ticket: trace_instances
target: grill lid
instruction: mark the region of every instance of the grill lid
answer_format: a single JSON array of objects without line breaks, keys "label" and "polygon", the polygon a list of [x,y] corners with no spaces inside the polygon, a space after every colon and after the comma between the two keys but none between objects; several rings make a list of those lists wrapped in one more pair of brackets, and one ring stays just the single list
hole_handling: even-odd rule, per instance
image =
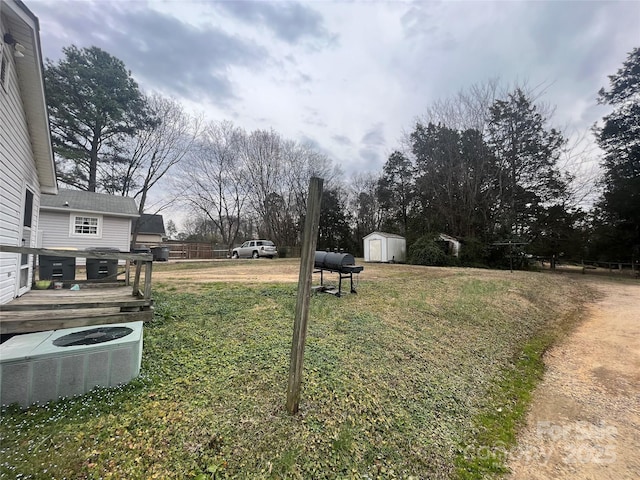
[{"label": "grill lid", "polygon": [[348,253],[325,252],[321,251],[316,251],[315,254],[314,264],[315,268],[330,270],[339,272],[345,270],[345,267],[355,265],[355,260],[354,256]]}]

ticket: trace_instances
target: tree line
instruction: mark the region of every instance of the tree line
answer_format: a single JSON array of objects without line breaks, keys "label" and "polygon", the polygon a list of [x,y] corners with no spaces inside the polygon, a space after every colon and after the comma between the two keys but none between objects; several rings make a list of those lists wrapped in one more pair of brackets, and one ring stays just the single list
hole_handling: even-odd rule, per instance
[{"label": "tree line", "polygon": [[584,210],[574,190],[576,179],[564,169],[561,160],[570,148],[566,137],[552,125],[552,108],[542,102],[540,92],[523,84],[506,90],[495,80],[472,86],[453,97],[431,104],[383,165],[382,172],[353,174],[346,182],[342,171],[324,154],[306,144],[284,138],[272,129],[248,131],[228,121],[207,121],[187,113],[177,101],[155,94],[143,94],[122,61],[96,47],[80,49],[74,46],[63,49],[64,57],[57,63],[47,59],[45,73],[52,137],[60,182],[73,188],[132,196],[138,201],[140,213],[149,213],[148,192],[160,186],[190,214],[181,233],[170,221],[167,230],[179,238],[212,242],[230,249],[251,236],[272,239],[279,247],[298,246],[306,208],[306,192],[311,175],[325,178],[318,243],[319,248],[342,248],[361,255],[363,237],[377,229],[406,236],[411,255],[425,264],[442,262],[443,257],[432,252],[439,232],[462,239],[464,263],[497,265],[504,260],[504,245],[511,243],[532,255],[617,260],[640,255],[640,48],[630,52],[620,71],[610,77],[610,87],[599,91],[599,101],[613,109],[592,131],[603,153],[603,177],[593,187],[602,193],[592,208]]}]

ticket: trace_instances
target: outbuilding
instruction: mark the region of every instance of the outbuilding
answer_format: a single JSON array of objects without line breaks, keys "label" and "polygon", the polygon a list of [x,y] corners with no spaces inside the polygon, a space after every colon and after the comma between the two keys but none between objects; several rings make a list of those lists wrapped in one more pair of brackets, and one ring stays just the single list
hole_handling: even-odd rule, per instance
[{"label": "outbuilding", "polygon": [[162,245],[166,239],[165,227],[164,225],[163,216],[159,214],[142,214],[138,219],[134,220],[132,233],[135,232],[135,239],[132,238],[132,243],[155,247]]},{"label": "outbuilding", "polygon": [[399,262],[401,263],[406,261],[406,239],[400,235],[381,232],[373,232],[364,237],[364,258],[366,262]]},{"label": "outbuilding", "polygon": [[[124,252],[129,251],[132,227],[132,222],[140,216],[134,198],[92,192],[64,189],[60,188],[57,195],[42,194],[40,206],[40,234],[39,243],[42,248],[67,248],[82,250],[93,248],[107,248]],[[79,259],[79,265],[84,264],[84,259]]]}]

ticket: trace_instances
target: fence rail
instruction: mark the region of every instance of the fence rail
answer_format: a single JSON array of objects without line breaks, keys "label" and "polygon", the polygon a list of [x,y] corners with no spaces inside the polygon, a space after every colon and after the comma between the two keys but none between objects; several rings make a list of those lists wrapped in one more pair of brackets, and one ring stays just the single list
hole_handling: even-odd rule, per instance
[{"label": "fence rail", "polygon": [[[117,252],[109,252],[85,250],[68,250],[10,246],[11,245],[0,245],[0,252],[14,253],[22,255],[33,255],[34,274],[36,256],[86,258],[93,259],[126,260],[125,271],[125,283],[128,287],[130,280],[130,267],[135,263],[133,290],[133,295],[139,295],[147,300],[151,300],[152,254]],[[144,268],[144,285],[142,291],[140,287],[141,279],[141,273]]]},{"label": "fence rail", "polygon": [[640,277],[640,260],[635,260],[631,262],[588,260],[581,260],[577,261],[573,260],[560,260],[549,257],[537,257],[538,260],[544,268],[546,262],[551,269],[572,268],[576,268],[581,269],[582,273],[584,274],[606,270],[610,273],[621,273],[619,274],[629,273],[631,276]]},{"label": "fence rail", "polygon": [[[213,245],[209,243],[199,242],[188,242],[170,241],[165,244],[169,249],[169,260],[188,259],[225,259],[231,257],[231,250],[219,245]],[[278,247],[279,253],[281,258],[298,258],[301,254],[301,247]]]},{"label": "fence rail", "polygon": [[207,243],[174,243],[170,242],[165,245],[169,247],[169,260],[182,259],[213,259],[228,258],[230,254],[228,249],[224,249]]}]

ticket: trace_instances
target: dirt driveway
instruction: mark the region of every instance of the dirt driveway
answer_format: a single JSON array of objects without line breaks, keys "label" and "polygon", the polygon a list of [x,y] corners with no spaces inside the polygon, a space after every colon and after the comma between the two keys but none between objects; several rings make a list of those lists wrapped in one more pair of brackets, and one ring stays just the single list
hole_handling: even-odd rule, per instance
[{"label": "dirt driveway", "polygon": [[509,463],[512,472],[511,479],[591,479],[634,480],[640,478],[640,282],[634,283],[584,279],[588,284],[603,293],[603,297],[589,308],[586,319],[574,333],[561,344],[551,349],[546,356],[547,373],[534,393],[526,427],[519,438],[519,444]]}]

